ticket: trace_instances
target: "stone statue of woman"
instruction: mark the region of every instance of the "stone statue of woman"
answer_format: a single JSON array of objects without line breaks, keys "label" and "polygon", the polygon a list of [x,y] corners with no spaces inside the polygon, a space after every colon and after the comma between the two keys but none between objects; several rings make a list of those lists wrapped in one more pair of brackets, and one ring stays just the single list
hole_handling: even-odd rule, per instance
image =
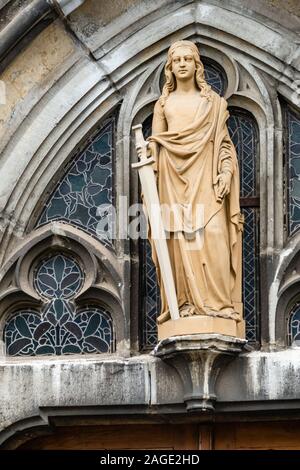
[{"label": "stone statue of woman", "polygon": [[[159,198],[161,205],[176,209],[171,218],[163,214],[164,226],[169,236],[167,242],[175,285],[180,316],[187,317],[198,315],[221,317],[238,321],[241,317],[241,236],[242,221],[239,203],[239,173],[236,153],[228,132],[226,124],[229,115],[226,101],[212,90],[205,80],[203,67],[197,46],[192,42],[183,40],[171,45],[165,67],[165,82],[161,96],[155,105],[152,128],[153,135],[148,139],[151,154],[154,158]],[[156,265],[160,284],[162,304],[157,324],[161,324],[170,319],[170,315],[163,286],[160,280],[160,273],[155,250],[152,242],[152,255]],[[201,237],[196,236],[199,232],[203,233]],[[203,214],[199,218],[199,210]]]}]

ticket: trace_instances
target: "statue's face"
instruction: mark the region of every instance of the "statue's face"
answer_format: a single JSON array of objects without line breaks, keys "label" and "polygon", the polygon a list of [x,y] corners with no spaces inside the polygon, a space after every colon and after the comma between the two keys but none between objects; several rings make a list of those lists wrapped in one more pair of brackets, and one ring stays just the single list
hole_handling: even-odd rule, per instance
[{"label": "statue's face", "polygon": [[173,53],[172,58],[172,71],[175,76],[177,80],[186,80],[191,78],[195,75],[196,67],[195,61],[191,49],[187,47],[183,46],[178,46]]}]

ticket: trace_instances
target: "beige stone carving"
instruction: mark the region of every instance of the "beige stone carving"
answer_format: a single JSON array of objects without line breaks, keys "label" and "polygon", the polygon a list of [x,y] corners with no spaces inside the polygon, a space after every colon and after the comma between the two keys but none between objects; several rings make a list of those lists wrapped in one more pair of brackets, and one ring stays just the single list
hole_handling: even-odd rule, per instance
[{"label": "beige stone carving", "polygon": [[152,166],[154,162],[154,158],[148,155],[148,143],[144,140],[142,130],[142,125],[140,124],[131,128],[135,133],[136,148],[139,154],[140,162],[132,164],[132,168],[138,169],[143,194],[144,210],[147,214],[151,229],[151,237],[153,248],[155,251],[157,260],[159,264],[160,280],[163,287],[170,316],[174,320],[179,320],[179,315],[177,298],[168,248],[166,240],[166,234],[161,212],[161,207],[157,189],[155,175]]},{"label": "beige stone carving", "polygon": [[[241,235],[243,223],[239,203],[239,172],[236,152],[228,133],[226,122],[228,118],[227,102],[212,90],[205,80],[203,67],[197,46],[189,41],[178,41],[170,47],[165,68],[166,81],[161,96],[155,105],[152,130],[153,134],[149,139],[151,156],[155,159],[154,167],[157,174],[157,183],[160,202],[163,207],[171,210],[162,210],[164,226],[170,237],[167,241],[177,295],[180,317],[193,317],[190,333],[202,331],[203,324],[206,332],[210,331],[205,317],[219,317],[236,322],[233,336],[243,336],[240,324],[237,332],[237,325],[242,319],[241,288]],[[170,314],[163,285],[160,281],[161,277],[154,245],[152,242],[152,253],[157,269],[161,292],[162,308],[158,320],[159,326],[170,320]],[[162,336],[166,337],[167,326],[165,323]],[[180,330],[179,323],[176,328],[177,335]],[[188,329],[185,322],[185,334]]]}]

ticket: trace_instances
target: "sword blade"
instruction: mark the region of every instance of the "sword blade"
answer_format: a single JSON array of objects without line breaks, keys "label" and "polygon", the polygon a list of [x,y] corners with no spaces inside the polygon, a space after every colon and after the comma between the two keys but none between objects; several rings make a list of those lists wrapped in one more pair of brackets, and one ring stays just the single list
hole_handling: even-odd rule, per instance
[{"label": "sword blade", "polygon": [[160,208],[160,203],[156,183],[154,172],[151,165],[147,164],[138,168],[139,175],[141,183],[145,205],[147,210],[151,229],[151,237],[153,240],[155,247],[159,264],[161,276],[170,312],[171,319],[174,320],[179,319],[179,314],[177,298],[173,275],[164,228]]}]

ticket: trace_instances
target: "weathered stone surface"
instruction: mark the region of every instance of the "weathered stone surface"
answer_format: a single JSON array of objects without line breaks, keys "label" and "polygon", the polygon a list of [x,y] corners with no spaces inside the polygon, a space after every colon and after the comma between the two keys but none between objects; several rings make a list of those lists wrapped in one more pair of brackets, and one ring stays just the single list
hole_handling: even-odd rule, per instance
[{"label": "weathered stone surface", "polygon": [[125,29],[130,28],[131,32],[137,32],[150,21],[146,19],[147,15],[155,15],[151,18],[151,22],[160,16],[162,7],[167,7],[170,12],[179,8],[187,3],[191,3],[191,0],[151,0],[151,2],[143,0],[113,0],[109,4],[103,0],[89,0],[80,8],[70,15],[70,26],[78,37],[92,52],[96,51],[95,56],[98,58],[105,51],[109,50],[121,42],[118,38],[119,34],[124,40],[127,35]]},{"label": "weathered stone surface", "polygon": [[[295,0],[288,2],[281,0],[254,0],[251,4],[246,0],[209,0],[202,2],[187,0],[153,0],[149,2],[145,0],[128,0],[124,1],[114,0],[108,4],[103,0],[86,0],[85,4],[72,14],[69,19],[71,27],[80,40],[98,57],[105,51],[123,42],[118,40],[117,36],[121,34],[124,40],[124,29],[131,27],[131,34],[140,31],[145,25],[143,18],[147,15],[151,15],[151,22],[155,22],[156,19],[170,14],[186,5],[191,5],[192,14],[196,20],[198,8],[206,11],[207,7],[219,7],[223,9],[222,13],[215,11],[208,15],[213,22],[217,21],[222,25],[227,23],[227,15],[233,13],[242,14],[244,18],[260,19],[260,25],[276,23],[292,31],[298,32],[300,27],[299,13],[299,3]],[[239,28],[245,32],[249,29],[242,21],[236,21],[233,17],[231,23],[235,30],[237,36]],[[257,42],[258,46],[263,45],[270,35],[266,33],[260,39],[252,36],[253,40]],[[173,18],[170,25],[173,25],[177,18]],[[145,40],[150,36],[145,34]]]},{"label": "weathered stone surface", "polygon": [[0,31],[16,16],[25,8],[31,3],[34,1],[32,0],[1,0],[0,3]]},{"label": "weathered stone surface", "polygon": [[228,365],[221,375],[216,387],[219,400],[223,402],[273,400],[300,400],[300,349],[289,349],[284,351],[272,352],[265,352],[257,351],[245,354],[236,359]]},{"label": "weathered stone surface", "polygon": [[58,5],[57,6],[60,11],[64,16],[68,16],[70,14],[85,2],[85,0],[52,0],[54,5]]},{"label": "weathered stone surface", "polygon": [[151,360],[149,356],[148,361],[151,397],[151,405],[164,405],[181,404],[183,403],[184,389],[184,385],[179,375],[173,367],[167,364],[160,359],[154,358]]},{"label": "weathered stone surface", "polygon": [[1,430],[5,428],[14,422],[30,417],[39,416],[41,407],[102,406],[143,405],[147,405],[150,400],[150,390],[147,364],[142,360],[137,359],[131,360],[125,360],[121,358],[111,358],[100,360],[96,358],[65,358],[57,359],[41,358],[28,360],[24,359],[18,359],[9,362],[1,361],[0,366],[0,426]]},{"label": "weathered stone surface", "polygon": [[[184,385],[175,369],[161,360],[148,355],[143,355],[127,359],[120,357],[94,357],[28,358],[2,359],[0,363],[0,429],[4,430],[12,424],[28,418],[43,416],[42,409],[51,408],[57,412],[62,408],[61,415],[69,414],[68,408],[75,407],[85,409],[91,406],[96,407],[102,415],[111,413],[112,407],[116,407],[115,412],[121,415],[130,412],[140,413],[139,407],[144,406],[151,414],[160,413],[158,406],[183,405],[184,401]],[[289,409],[291,400],[300,400],[300,355],[298,349],[272,353],[250,352],[235,359],[221,372],[216,384],[217,403],[216,408],[232,404],[235,410],[239,409],[241,403],[248,402],[255,410],[256,404],[281,401],[281,407]],[[184,406],[180,409],[184,412]]]},{"label": "weathered stone surface", "polygon": [[26,103],[29,99],[31,105],[48,89],[59,74],[58,69],[66,64],[73,54],[78,55],[74,42],[66,32],[61,23],[58,21],[47,28],[20,54],[16,58],[3,73],[0,78],[5,83],[6,89],[6,104],[0,106],[0,139],[6,141],[3,138],[6,134],[12,132],[10,128],[12,121],[22,122],[28,111]]},{"label": "weathered stone surface", "polygon": [[72,27],[81,39],[88,38],[94,35],[99,30],[104,28],[108,24],[114,20],[119,16],[127,12],[129,8],[139,4],[141,0],[112,0],[108,2],[104,0],[88,0],[76,11],[72,13],[69,20]]},{"label": "weathered stone surface", "polygon": [[86,0],[84,4],[72,15],[72,22],[77,19],[83,26],[87,20],[93,20],[97,19],[97,24],[98,28],[103,27],[125,12],[131,7],[136,6],[142,2],[139,0],[111,0],[109,3],[104,0]]},{"label": "weathered stone surface", "polygon": [[265,0],[265,2],[268,6],[269,7],[275,7],[281,10],[284,10],[290,13],[300,17],[300,4],[298,0]]}]

